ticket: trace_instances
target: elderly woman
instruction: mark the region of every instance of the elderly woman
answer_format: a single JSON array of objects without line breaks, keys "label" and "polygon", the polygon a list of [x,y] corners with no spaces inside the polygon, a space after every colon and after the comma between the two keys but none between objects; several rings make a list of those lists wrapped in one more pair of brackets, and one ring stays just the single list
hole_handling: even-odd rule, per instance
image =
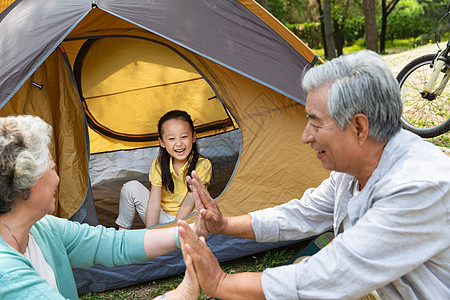
[{"label": "elderly woman", "polygon": [[[87,267],[97,264],[112,266],[140,262],[169,252],[176,249],[174,237],[174,228],[146,230],[117,231],[113,228],[107,228],[100,226],[94,227],[49,215],[54,211],[55,194],[59,181],[59,177],[55,170],[55,165],[48,149],[52,128],[40,118],[33,116],[0,117],[0,299],[28,299],[32,298],[45,299],[78,299],[76,287],[71,267]],[[179,287],[170,293],[171,297],[178,299],[197,299],[199,291],[195,276],[186,273],[185,279]]]}]

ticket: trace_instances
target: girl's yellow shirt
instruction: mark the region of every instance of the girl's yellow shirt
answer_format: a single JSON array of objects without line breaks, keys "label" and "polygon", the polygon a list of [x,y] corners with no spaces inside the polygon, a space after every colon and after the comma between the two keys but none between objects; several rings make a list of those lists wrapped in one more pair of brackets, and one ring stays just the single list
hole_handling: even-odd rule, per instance
[{"label": "girl's yellow shirt", "polygon": [[[163,210],[173,215],[177,214],[182,203],[188,192],[185,179],[187,170],[192,159],[192,155],[189,160],[182,167],[177,174],[174,170],[171,156],[170,165],[170,169],[174,185],[174,193],[164,189],[162,189],[161,206]],[[195,170],[202,182],[208,187],[212,176],[212,165],[210,161],[203,157],[199,157]],[[162,187],[162,181],[161,170],[158,158],[153,161],[149,174],[149,180],[152,185]]]}]

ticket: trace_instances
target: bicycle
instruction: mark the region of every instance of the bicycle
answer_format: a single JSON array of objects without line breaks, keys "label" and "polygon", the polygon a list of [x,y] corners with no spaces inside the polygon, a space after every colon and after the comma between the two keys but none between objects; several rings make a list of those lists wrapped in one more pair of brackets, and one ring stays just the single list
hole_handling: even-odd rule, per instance
[{"label": "bicycle", "polygon": [[402,126],[406,129],[417,134],[423,138],[429,138],[438,136],[450,130],[450,89],[446,88],[450,75],[450,60],[449,56],[450,48],[450,39],[447,43],[445,49],[440,49],[437,37],[437,28],[442,20],[447,16],[447,24],[449,24],[449,9],[446,14],[439,20],[435,30],[436,39],[436,43],[439,49],[436,54],[429,54],[416,58],[405,66],[399,73],[397,77],[401,90],[401,96],[403,104],[403,108],[401,120]]}]

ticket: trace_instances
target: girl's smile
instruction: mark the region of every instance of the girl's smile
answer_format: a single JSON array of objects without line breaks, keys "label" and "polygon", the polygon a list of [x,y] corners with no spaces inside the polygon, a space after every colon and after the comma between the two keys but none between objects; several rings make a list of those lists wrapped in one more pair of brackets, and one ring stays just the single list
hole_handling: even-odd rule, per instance
[{"label": "girl's smile", "polygon": [[176,154],[180,155],[180,156],[184,155],[185,151],[185,149],[179,150],[175,149]]}]

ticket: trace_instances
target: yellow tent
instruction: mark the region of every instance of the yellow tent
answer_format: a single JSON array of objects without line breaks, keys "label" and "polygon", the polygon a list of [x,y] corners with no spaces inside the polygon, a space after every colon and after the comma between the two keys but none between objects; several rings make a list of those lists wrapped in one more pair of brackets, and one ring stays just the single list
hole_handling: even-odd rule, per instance
[{"label": "yellow tent", "polygon": [[[31,114],[40,116],[55,128],[51,152],[56,161],[61,179],[58,194],[55,215],[81,222],[114,226],[121,184],[130,179],[137,179],[148,184],[147,174],[157,149],[157,120],[170,109],[184,109],[193,117],[200,143],[200,153],[212,160],[215,180],[210,189],[224,214],[237,215],[283,203],[291,199],[300,197],[307,188],[318,185],[327,175],[309,147],[301,143],[301,133],[306,123],[304,108],[305,93],[299,84],[305,69],[313,66],[319,58],[302,42],[257,3],[249,0],[194,1],[178,0],[156,2],[140,0],[118,2],[110,0],[44,1],[1,1],[0,28],[0,116],[15,114]],[[133,268],[134,276],[124,275],[130,266],[114,268],[95,268],[74,270],[80,293],[120,287],[174,274],[183,270],[181,254],[176,252]],[[258,244],[244,240],[215,236],[208,240],[219,259],[225,260],[265,250],[281,244]],[[144,226],[136,219],[135,226]],[[98,273],[105,279],[101,282]]]}]

